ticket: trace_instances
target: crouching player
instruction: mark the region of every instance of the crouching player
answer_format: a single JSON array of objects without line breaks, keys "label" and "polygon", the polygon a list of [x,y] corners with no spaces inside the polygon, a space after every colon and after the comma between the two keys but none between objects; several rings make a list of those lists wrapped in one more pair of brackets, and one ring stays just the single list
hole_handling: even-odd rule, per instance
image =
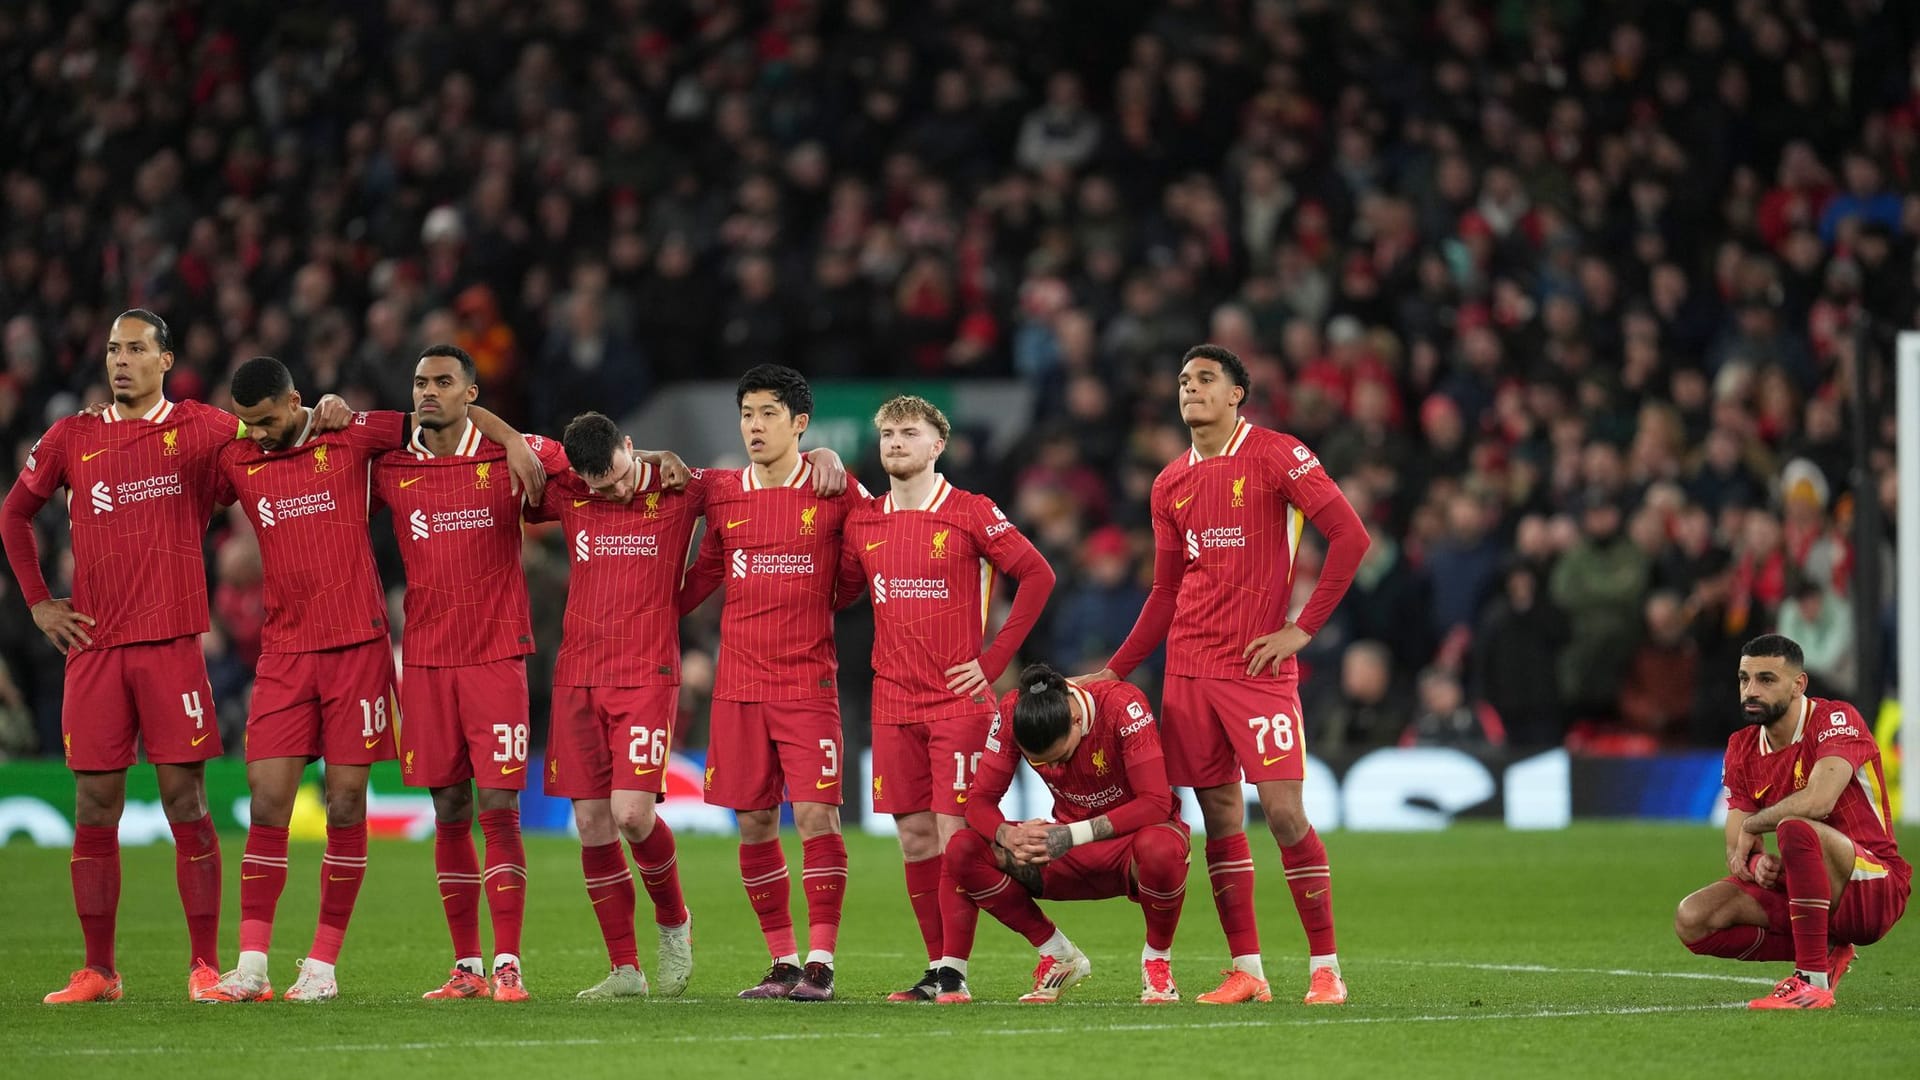
[{"label": "crouching player", "polygon": [[[966,803],[967,828],[955,834],[945,850],[946,867],[963,895],[1036,946],[1040,953],[1031,991],[1020,998],[1022,1003],[1050,1003],[1091,972],[1090,961],[1039,908],[1034,899],[1089,900],[1125,896],[1142,906],[1147,939],[1142,954],[1143,1004],[1178,1002],[1169,953],[1183,903],[1191,844],[1167,778],[1159,736],[1143,693],[1119,680],[1078,686],[1044,663],[1023,670],[1018,688],[1005,697],[998,716],[1012,718],[1011,739],[996,718]],[[1054,822],[1009,823],[998,808],[1023,755],[1054,796]],[[965,993],[940,995],[941,1004],[969,1001]]]}]

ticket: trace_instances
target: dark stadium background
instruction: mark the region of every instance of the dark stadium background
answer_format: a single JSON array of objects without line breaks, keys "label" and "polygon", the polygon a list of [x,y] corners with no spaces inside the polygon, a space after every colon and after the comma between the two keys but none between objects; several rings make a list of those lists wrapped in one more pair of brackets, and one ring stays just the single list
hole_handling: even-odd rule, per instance
[{"label": "dark stadium background", "polygon": [[[1246,414],[1306,439],[1369,523],[1375,543],[1347,601],[1307,652],[1307,714],[1316,752],[1345,760],[1382,745],[1453,747],[1500,760],[1553,746],[1610,756],[1719,745],[1734,719],[1731,673],[1741,640],[1777,628],[1805,645],[1816,688],[1874,712],[1889,687],[1893,616],[1891,334],[1915,326],[1920,228],[1920,9],[1894,2],[1382,2],[718,2],[435,0],[277,4],[148,1],[6,4],[0,11],[0,434],[18,462],[50,421],[104,395],[100,359],[112,314],[139,305],[164,313],[179,343],[169,394],[223,403],[227,372],[258,353],[286,360],[304,393],[401,408],[420,346],[451,338],[479,359],[484,401],[530,431],[551,432],[588,406],[632,417],[635,439],[736,455],[729,381],[753,362],[790,362],[817,381],[823,426],[871,486],[884,479],[859,437],[862,409],[893,386],[926,390],[956,413],[948,477],[995,497],[1053,560],[1063,582],[1026,651],[1075,670],[1097,667],[1133,621],[1151,556],[1146,486],[1186,442],[1171,405],[1179,353],[1203,339],[1235,348],[1255,375]],[[216,627],[206,642],[224,725],[238,732],[260,628],[259,562],[250,532],[227,519],[208,538]],[[0,588],[0,746],[11,757],[56,754],[61,670],[8,580]],[[556,647],[565,555],[548,536],[528,544],[539,644],[534,686]],[[682,737],[702,741],[715,615],[690,618]],[[50,581],[65,593],[64,514],[39,521]],[[844,680],[853,742],[864,742],[857,662]],[[842,617],[843,657],[863,656],[864,615]],[[400,570],[384,520],[374,536],[393,585]],[[1302,588],[1311,589],[1320,551],[1307,543]]]}]

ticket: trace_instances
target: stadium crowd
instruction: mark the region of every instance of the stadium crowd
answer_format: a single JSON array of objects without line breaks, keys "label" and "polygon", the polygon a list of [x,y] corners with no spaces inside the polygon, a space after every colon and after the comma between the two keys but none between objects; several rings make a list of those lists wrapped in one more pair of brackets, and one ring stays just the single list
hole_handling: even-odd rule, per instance
[{"label": "stadium crowd", "polygon": [[[1890,611],[1891,595],[1852,595],[1852,564],[1891,552],[1854,550],[1848,523],[1861,476],[1892,502],[1892,419],[1870,430],[1871,460],[1856,463],[1850,440],[1854,379],[1886,392],[1887,330],[1915,326],[1920,228],[1920,11],[1878,0],[1293,2],[726,0],[366,0],[320,5],[30,0],[0,9],[0,351],[0,431],[18,466],[47,423],[105,395],[99,360],[112,314],[137,305],[162,312],[177,336],[169,395],[223,402],[229,370],[254,354],[283,358],[307,398],[337,391],[358,407],[402,402],[421,346],[456,341],[479,361],[484,402],[527,430],[553,432],[580,407],[628,413],[664,384],[786,361],[813,378],[1022,379],[1038,392],[1028,436],[998,461],[967,431],[947,459],[957,484],[996,496],[1061,571],[1061,586],[1028,649],[1069,671],[1097,668],[1134,622],[1153,550],[1145,499],[1154,474],[1187,446],[1171,402],[1179,355],[1203,339],[1234,349],[1256,381],[1245,414],[1312,445],[1375,537],[1349,598],[1304,654],[1312,744],[1330,752],[1401,743],[1629,748],[1719,743],[1737,716],[1729,673],[1742,640],[1775,628],[1804,644],[1817,693],[1857,693],[1853,609]],[[216,630],[205,643],[225,721],[241,719],[264,612],[251,530],[227,527],[209,538]],[[13,754],[56,750],[60,660],[0,580],[0,745]],[[565,554],[536,538],[527,554],[544,659],[556,648]],[[688,727],[696,730],[712,665],[696,655],[686,665]],[[50,581],[67,580],[58,513],[42,516]],[[401,580],[389,532],[376,528],[391,582]]]}]

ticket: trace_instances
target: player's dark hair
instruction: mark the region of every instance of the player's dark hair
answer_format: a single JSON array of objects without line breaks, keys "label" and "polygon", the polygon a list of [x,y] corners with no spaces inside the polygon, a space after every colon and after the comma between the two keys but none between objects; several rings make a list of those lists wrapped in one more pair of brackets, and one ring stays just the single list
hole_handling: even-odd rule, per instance
[{"label": "player's dark hair", "polygon": [[477,383],[477,367],[471,355],[461,347],[448,343],[431,344],[423,349],[418,359],[423,360],[434,357],[448,357],[456,360],[459,364],[463,376],[468,383]]},{"label": "player's dark hair", "polygon": [[813,409],[813,398],[810,385],[804,376],[793,368],[775,364],[760,364],[750,369],[742,375],[736,386],[736,406],[743,404],[746,394],[756,392],[770,392],[779,403],[788,408],[792,416],[810,415]]},{"label": "player's dark hair", "polygon": [[1235,384],[1244,390],[1250,390],[1251,386],[1249,374],[1244,364],[1236,354],[1227,348],[1212,344],[1201,344],[1191,348],[1182,356],[1182,366],[1195,359],[1206,359],[1218,363]]},{"label": "player's dark hair", "polygon": [[1013,732],[1016,743],[1029,754],[1041,753],[1055,746],[1068,732],[1073,721],[1066,678],[1044,662],[1027,665],[1021,672],[1013,712]]},{"label": "player's dark hair", "polygon": [[247,360],[236,369],[231,379],[230,391],[234,402],[239,407],[250,408],[269,398],[278,398],[294,390],[290,371],[276,358],[261,356]]},{"label": "player's dark hair", "polygon": [[1779,634],[1765,634],[1750,640],[1741,650],[1741,657],[1772,658],[1784,659],[1790,667],[1796,670],[1804,670],[1804,654],[1801,646],[1791,639]]},{"label": "player's dark hair", "polygon": [[156,342],[161,352],[172,351],[172,343],[170,330],[164,319],[153,311],[142,308],[124,310],[114,321],[131,318],[147,323],[154,329]]},{"label": "player's dark hair", "polygon": [[611,470],[613,453],[621,447],[622,435],[613,420],[600,412],[587,412],[575,417],[565,428],[562,435],[562,444],[571,465],[577,473],[585,475],[603,475]]}]

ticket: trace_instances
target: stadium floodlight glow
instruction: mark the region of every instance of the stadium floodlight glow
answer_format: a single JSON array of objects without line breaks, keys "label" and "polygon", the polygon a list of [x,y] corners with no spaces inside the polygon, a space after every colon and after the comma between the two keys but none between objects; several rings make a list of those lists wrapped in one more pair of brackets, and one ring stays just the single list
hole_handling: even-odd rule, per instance
[{"label": "stadium floodlight glow", "polygon": [[1898,537],[1896,565],[1897,586],[1898,672],[1901,702],[1900,740],[1901,818],[1907,824],[1920,823],[1920,331],[1902,331],[1896,342]]}]

